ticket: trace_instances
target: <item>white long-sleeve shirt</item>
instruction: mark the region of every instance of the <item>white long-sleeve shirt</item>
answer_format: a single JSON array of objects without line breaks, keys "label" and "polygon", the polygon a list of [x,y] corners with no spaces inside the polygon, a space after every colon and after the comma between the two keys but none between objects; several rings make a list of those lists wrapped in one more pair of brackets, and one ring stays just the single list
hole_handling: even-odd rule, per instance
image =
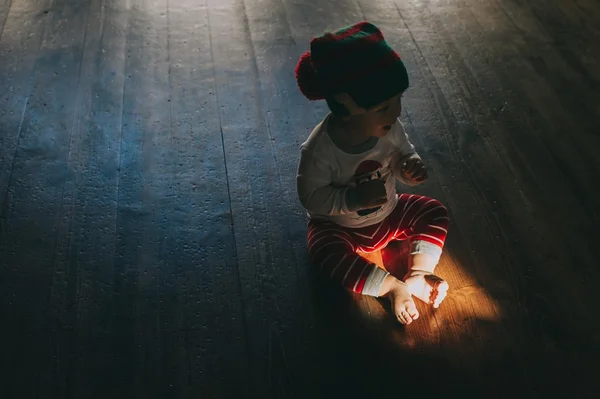
[{"label": "white long-sleeve shirt", "polygon": [[[326,130],[330,115],[317,125],[308,138],[301,146],[301,153],[297,175],[297,189],[300,201],[308,213],[309,217],[329,220],[339,225],[352,228],[359,228],[378,223],[390,214],[398,202],[395,187],[395,177],[406,184],[400,173],[402,163],[411,156],[418,157],[414,147],[410,142],[401,122],[397,120],[387,134],[382,138],[374,138],[368,142],[364,151],[347,152],[335,145]],[[366,181],[377,178],[385,181],[388,201],[382,207],[363,209],[349,200],[348,189]]]}]

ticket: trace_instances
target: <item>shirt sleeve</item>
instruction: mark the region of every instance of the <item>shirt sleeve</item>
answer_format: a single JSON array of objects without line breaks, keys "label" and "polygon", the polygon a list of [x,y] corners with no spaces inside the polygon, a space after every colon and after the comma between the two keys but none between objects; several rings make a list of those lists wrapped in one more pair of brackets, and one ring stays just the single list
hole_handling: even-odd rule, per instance
[{"label": "shirt sleeve", "polygon": [[413,186],[414,184],[403,179],[402,174],[402,169],[403,163],[412,158],[420,159],[419,155],[416,151],[414,146],[410,141],[402,123],[398,119],[397,124],[397,128],[393,139],[396,150],[392,159],[392,167],[394,175],[398,180],[407,185]]},{"label": "shirt sleeve", "polygon": [[298,169],[297,178],[297,189],[299,198],[301,203],[309,212],[322,215],[340,215],[350,213],[356,211],[357,204],[348,204],[346,200],[347,194],[350,198],[352,192],[349,187],[336,187],[331,184],[331,169],[326,163],[306,148],[302,148]]}]

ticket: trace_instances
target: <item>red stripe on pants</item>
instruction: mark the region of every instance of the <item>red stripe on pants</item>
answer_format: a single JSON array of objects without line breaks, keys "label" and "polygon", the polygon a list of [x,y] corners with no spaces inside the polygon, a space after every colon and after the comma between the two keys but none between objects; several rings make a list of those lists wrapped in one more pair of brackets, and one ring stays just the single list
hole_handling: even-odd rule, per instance
[{"label": "red stripe on pants", "polygon": [[357,251],[372,252],[382,249],[392,240],[426,241],[443,249],[449,223],[448,213],[445,206],[440,202],[434,199],[422,196],[406,194],[400,194],[395,208],[387,218],[377,224],[357,229],[346,228],[327,221],[319,220],[309,220],[307,242],[310,259],[324,273],[347,288],[361,294],[367,277],[376,266],[359,255]]}]

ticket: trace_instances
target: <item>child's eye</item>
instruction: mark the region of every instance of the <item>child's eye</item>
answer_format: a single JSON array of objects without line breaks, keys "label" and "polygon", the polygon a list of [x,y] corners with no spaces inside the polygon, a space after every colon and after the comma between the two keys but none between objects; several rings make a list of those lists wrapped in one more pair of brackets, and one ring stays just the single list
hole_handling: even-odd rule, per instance
[{"label": "child's eye", "polygon": [[379,109],[379,112],[382,112],[386,111],[389,107],[390,106],[386,106],[384,107]]}]

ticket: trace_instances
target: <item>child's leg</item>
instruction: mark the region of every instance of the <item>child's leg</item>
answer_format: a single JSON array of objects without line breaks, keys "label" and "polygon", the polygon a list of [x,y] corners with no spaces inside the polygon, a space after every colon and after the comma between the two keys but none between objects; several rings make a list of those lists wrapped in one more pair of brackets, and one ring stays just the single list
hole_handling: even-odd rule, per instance
[{"label": "child's leg", "polygon": [[397,317],[402,324],[408,324],[418,317],[418,313],[407,285],[356,253],[358,249],[363,249],[361,237],[350,233],[345,229],[330,222],[310,220],[308,228],[308,251],[312,262],[322,272],[346,288],[358,293],[377,297],[382,296],[389,297]]},{"label": "child's leg", "polygon": [[432,305],[437,308],[446,296],[448,288],[448,283],[433,273],[439,260],[445,241],[449,223],[447,208],[440,202],[434,199],[417,195],[401,194],[396,208],[390,218],[390,222],[395,230],[395,239],[410,239],[411,249],[409,259],[409,270],[404,280],[408,286],[412,294],[423,301]]}]

